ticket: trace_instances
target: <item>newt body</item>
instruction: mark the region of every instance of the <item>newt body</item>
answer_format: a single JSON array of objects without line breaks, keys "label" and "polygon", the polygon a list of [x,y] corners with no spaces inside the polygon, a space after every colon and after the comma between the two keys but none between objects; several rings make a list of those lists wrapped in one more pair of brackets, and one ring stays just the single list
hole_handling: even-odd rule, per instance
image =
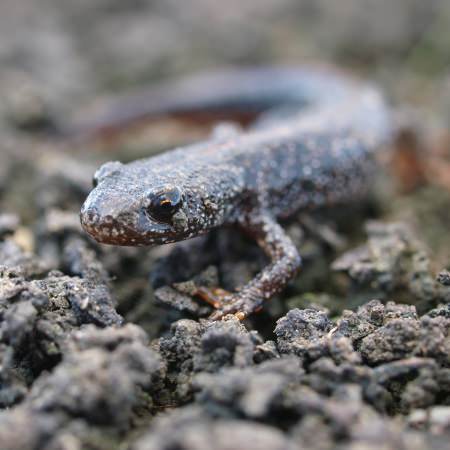
[{"label": "newt body", "polygon": [[[161,155],[124,164],[113,162],[104,164],[95,175],[96,185],[81,209],[81,222],[85,230],[101,243],[132,246],[162,244],[195,237],[222,225],[236,225],[254,237],[272,262],[237,293],[231,295],[213,315],[215,319],[229,313],[236,313],[242,319],[260,307],[264,300],[279,292],[297,273],[301,264],[300,255],[277,221],[304,208],[316,207],[350,201],[365,191],[374,168],[373,153],[388,140],[390,132],[389,112],[380,93],[373,87],[326,70],[310,69],[240,69],[233,71],[196,77],[164,89],[159,88],[145,96],[143,104],[133,111],[129,106],[123,109],[122,121],[174,112],[196,112],[221,110],[265,111],[252,127],[244,131],[216,133],[206,141],[169,151]],[[96,128],[118,125],[106,117]]]}]

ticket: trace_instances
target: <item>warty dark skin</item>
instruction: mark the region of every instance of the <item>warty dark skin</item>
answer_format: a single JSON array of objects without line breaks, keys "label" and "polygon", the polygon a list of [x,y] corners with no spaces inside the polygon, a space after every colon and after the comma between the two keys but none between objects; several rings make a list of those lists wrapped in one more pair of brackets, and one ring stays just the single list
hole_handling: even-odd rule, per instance
[{"label": "warty dark skin", "polygon": [[169,151],[157,156],[124,164],[117,162],[106,163],[95,174],[95,186],[81,209],[81,225],[97,242],[115,245],[148,246],[183,240],[207,233],[214,228],[226,225],[237,226],[253,237],[270,259],[270,264],[237,292],[224,299],[211,318],[218,319],[228,314],[236,314],[241,320],[262,306],[264,301],[282,290],[301,268],[301,258],[295,246],[279,224],[277,219],[286,218],[305,208],[318,207],[351,201],[367,190],[374,168],[374,153],[385,145],[390,136],[389,110],[380,92],[374,87],[326,69],[298,68],[270,68],[266,69],[238,69],[196,76],[161,87],[156,87],[138,98],[122,100],[95,123],[78,127],[87,135],[133,121],[168,114],[226,110],[231,112],[262,113],[253,125],[246,130],[228,130],[215,133],[206,141]]}]

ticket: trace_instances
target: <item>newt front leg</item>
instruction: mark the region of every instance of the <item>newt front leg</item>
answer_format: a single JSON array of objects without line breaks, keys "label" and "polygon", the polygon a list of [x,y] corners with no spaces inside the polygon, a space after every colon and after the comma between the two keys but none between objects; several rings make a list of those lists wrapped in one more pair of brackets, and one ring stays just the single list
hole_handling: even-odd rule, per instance
[{"label": "newt front leg", "polygon": [[295,246],[289,237],[273,217],[267,211],[261,211],[247,216],[239,224],[244,231],[255,237],[258,244],[270,258],[271,263],[236,293],[225,299],[219,309],[209,317],[213,320],[217,320],[228,314],[235,314],[241,321],[262,306],[263,302],[282,290],[286,285],[299,271],[301,264],[301,258]]}]

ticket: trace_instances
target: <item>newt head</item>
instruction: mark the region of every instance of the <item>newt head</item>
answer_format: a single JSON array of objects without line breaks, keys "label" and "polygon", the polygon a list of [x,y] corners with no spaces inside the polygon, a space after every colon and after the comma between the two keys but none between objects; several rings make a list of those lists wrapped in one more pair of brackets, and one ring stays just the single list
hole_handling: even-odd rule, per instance
[{"label": "newt head", "polygon": [[116,162],[105,163],[94,175],[94,188],[82,206],[80,218],[83,229],[100,243],[131,246],[162,244],[187,239],[207,232],[211,229],[224,223],[232,208],[236,192],[236,184],[226,189],[230,182],[237,182],[230,179],[231,174],[226,170],[219,171],[213,170],[206,171],[190,170],[170,165],[158,164],[158,157],[127,164]]}]

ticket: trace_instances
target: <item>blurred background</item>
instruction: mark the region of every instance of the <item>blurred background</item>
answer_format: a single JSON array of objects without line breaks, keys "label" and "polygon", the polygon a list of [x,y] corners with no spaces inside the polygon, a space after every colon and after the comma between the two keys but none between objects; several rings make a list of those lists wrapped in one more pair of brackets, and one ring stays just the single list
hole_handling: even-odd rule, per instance
[{"label": "blurred background", "polygon": [[[223,2],[208,0],[83,0],[2,0],[0,7],[0,94],[9,107],[20,109],[21,94],[36,96],[56,114],[72,111],[91,98],[105,92],[117,92],[133,86],[170,76],[228,64],[299,63],[309,60],[327,60],[353,69],[379,81],[395,99],[413,103],[417,107],[428,106],[443,120],[448,121],[450,113],[450,3],[446,0],[339,0],[230,0]],[[17,116],[26,111],[9,111]]]}]

